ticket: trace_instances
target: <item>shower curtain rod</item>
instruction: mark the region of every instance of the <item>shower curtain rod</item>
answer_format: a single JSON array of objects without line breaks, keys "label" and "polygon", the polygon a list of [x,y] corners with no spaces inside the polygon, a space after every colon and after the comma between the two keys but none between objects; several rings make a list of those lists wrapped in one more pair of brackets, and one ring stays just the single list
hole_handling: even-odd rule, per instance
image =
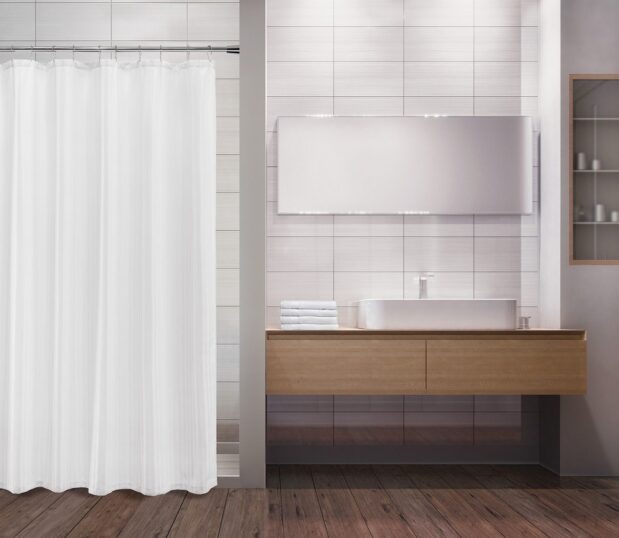
[{"label": "shower curtain rod", "polygon": [[62,45],[54,46],[50,45],[40,46],[21,46],[0,46],[0,52],[15,52],[19,51],[38,52],[55,52],[60,51],[83,52],[149,52],[190,52],[194,51],[211,52],[225,52],[229,54],[240,54],[240,47],[235,45],[211,46],[134,46],[113,46],[109,45],[101,46],[84,46]]}]

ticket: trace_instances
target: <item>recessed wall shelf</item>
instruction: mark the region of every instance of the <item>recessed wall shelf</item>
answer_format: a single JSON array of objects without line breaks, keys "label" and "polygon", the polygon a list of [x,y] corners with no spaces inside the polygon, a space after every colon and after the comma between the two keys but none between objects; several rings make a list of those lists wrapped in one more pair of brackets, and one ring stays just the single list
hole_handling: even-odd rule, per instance
[{"label": "recessed wall shelf", "polygon": [[570,203],[569,229],[570,235],[570,263],[599,265],[608,264],[619,264],[619,223],[611,220],[612,213],[619,211],[619,130],[619,74],[596,75],[570,75],[570,137],[569,141]]}]

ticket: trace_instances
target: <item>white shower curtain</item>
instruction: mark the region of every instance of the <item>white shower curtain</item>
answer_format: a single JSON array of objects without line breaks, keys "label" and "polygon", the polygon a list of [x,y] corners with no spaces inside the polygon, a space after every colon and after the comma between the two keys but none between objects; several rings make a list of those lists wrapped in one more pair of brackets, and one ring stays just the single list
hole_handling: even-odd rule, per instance
[{"label": "white shower curtain", "polygon": [[177,489],[204,493],[216,484],[215,273],[215,75],[210,61],[192,61],[174,66],[157,61],[126,64],[106,61],[94,66],[65,60],[44,64],[19,59],[0,66],[0,487],[18,493],[40,486],[56,491],[85,486],[95,495],[126,487],[150,495]]}]

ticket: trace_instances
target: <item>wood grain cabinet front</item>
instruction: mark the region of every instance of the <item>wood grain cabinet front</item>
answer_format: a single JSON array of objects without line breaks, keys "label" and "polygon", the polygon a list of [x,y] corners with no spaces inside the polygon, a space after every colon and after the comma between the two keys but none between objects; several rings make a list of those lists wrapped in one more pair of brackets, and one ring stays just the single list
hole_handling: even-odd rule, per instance
[{"label": "wood grain cabinet front", "polygon": [[279,338],[267,340],[267,374],[266,378],[267,394],[338,395],[421,394],[425,393],[426,377],[426,341],[418,339],[399,339],[337,338],[327,336],[308,338]]},{"label": "wood grain cabinet front", "polygon": [[586,340],[541,340],[499,339],[495,340],[428,340],[427,345],[427,390],[429,394],[513,394],[558,395],[584,394],[586,390]]}]

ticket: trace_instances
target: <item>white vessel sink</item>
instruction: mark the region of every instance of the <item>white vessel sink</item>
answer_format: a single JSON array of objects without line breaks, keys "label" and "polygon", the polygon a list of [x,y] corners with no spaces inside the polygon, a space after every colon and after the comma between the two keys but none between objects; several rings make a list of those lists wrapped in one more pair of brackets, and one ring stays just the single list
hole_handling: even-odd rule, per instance
[{"label": "white vessel sink", "polygon": [[358,327],[363,329],[386,330],[511,330],[516,328],[516,309],[517,301],[513,299],[413,299],[409,300],[375,299],[358,301]]}]

